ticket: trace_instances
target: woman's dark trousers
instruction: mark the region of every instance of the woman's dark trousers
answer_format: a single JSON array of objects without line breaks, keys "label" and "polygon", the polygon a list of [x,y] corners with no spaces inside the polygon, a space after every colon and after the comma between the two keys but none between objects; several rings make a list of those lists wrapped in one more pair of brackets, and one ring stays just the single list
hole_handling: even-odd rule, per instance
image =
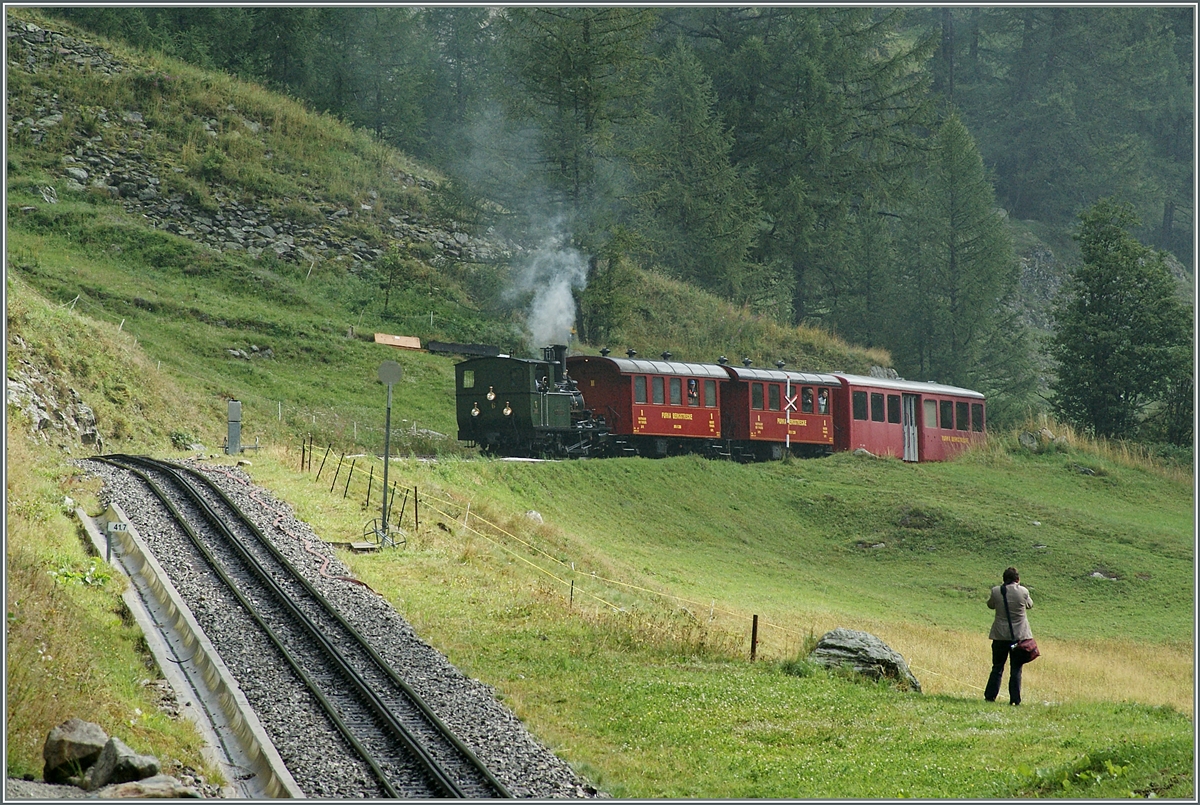
[{"label": "woman's dark trousers", "polygon": [[[985,700],[994,702],[999,692],[1005,664],[1010,655],[1011,640],[992,640],[992,670],[985,689]],[[1011,668],[1008,688],[1011,704],[1021,704],[1021,680],[1023,664],[1013,658]]]}]

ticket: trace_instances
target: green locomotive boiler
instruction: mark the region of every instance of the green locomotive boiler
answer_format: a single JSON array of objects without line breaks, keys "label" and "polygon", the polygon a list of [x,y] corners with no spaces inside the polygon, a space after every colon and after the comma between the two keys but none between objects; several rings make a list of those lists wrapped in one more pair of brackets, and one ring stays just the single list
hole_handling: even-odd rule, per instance
[{"label": "green locomotive boiler", "polygon": [[584,397],[566,371],[566,345],[544,347],[542,360],[517,358],[502,355],[468,359],[456,364],[456,395],[458,439],[478,445],[488,455],[539,457],[583,457],[595,454],[607,431],[604,421],[595,417],[584,407]]}]

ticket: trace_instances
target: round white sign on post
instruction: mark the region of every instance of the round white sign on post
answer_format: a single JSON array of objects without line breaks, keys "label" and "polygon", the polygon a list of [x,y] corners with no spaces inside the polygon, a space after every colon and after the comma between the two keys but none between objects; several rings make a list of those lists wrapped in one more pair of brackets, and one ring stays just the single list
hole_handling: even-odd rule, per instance
[{"label": "round white sign on post", "polygon": [[386,385],[392,385],[399,382],[403,374],[403,369],[399,364],[393,361],[385,361],[380,365],[378,376],[380,381]]}]

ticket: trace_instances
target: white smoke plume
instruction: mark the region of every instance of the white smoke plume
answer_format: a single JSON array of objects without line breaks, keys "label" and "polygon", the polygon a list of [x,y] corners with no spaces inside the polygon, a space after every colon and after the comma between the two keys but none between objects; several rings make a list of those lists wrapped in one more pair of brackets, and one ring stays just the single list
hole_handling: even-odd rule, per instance
[{"label": "white smoke plume", "polygon": [[568,238],[561,234],[551,234],[543,239],[518,270],[515,277],[515,293],[533,293],[526,318],[530,349],[536,354],[541,347],[553,344],[568,344],[575,323],[576,309],[573,291],[586,287],[588,264],[586,256],[568,244]]}]

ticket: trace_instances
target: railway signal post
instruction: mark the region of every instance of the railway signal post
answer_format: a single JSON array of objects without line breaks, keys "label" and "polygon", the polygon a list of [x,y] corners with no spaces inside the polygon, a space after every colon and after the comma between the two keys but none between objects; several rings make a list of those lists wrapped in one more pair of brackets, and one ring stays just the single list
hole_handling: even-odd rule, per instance
[{"label": "railway signal post", "polygon": [[383,460],[383,487],[382,518],[378,534],[380,546],[394,546],[394,541],[391,537],[388,518],[389,512],[388,478],[389,466],[390,436],[390,427],[393,385],[399,382],[403,374],[402,366],[393,361],[386,361],[381,364],[378,374],[379,380],[387,386],[387,397],[385,421],[385,440]]}]

